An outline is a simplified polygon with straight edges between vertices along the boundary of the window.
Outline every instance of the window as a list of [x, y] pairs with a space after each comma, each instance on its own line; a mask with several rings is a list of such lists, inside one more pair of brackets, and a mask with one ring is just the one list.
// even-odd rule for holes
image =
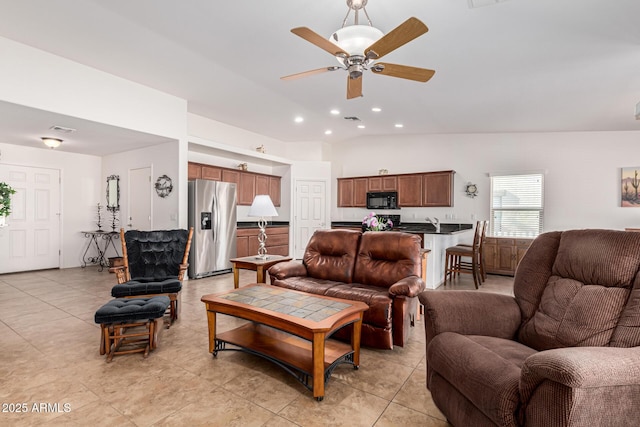
[[497, 174], [491, 176], [491, 205], [490, 234], [495, 237], [535, 237], [543, 231], [543, 173], [528, 173], [526, 174]]

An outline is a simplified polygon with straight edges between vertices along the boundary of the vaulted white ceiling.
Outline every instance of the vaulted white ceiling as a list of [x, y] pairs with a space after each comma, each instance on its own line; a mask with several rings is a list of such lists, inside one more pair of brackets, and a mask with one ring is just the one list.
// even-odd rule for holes
[[[340, 141], [362, 135], [456, 133], [595, 131], [640, 130], [640, 121], [634, 120], [634, 107], [640, 100], [640, 0], [511, 0], [471, 9], [468, 0], [368, 0], [367, 11], [374, 25], [386, 33], [413, 15], [429, 26], [429, 32], [386, 56], [385, 61], [437, 70], [435, 76], [425, 84], [366, 72], [363, 78], [364, 97], [346, 101], [346, 72], [341, 70], [287, 82], [280, 80], [281, 76], [338, 64], [329, 54], [289, 32], [291, 28], [304, 25], [327, 37], [341, 25], [347, 11], [346, 0], [183, 0], [28, 0], [0, 0], [0, 35], [189, 100], [190, 112], [287, 142], [306, 141]], [[360, 130], [343, 116], [358, 116], [366, 127]], [[300, 125], [293, 122], [296, 115], [306, 119]], [[334, 107], [342, 112], [338, 117], [329, 113]], [[370, 110], [375, 106], [383, 109], [377, 114]], [[334, 132], [328, 137], [324, 133], [328, 128]]]

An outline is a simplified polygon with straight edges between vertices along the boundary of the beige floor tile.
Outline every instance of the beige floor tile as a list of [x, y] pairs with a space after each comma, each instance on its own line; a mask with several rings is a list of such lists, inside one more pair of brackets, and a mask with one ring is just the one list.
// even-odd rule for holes
[[[93, 321], [95, 310], [111, 299], [110, 292], [116, 276], [91, 267], [0, 275], [0, 397], [4, 401], [26, 400], [30, 403], [71, 403], [71, 411], [0, 415], [0, 425], [138, 425], [257, 425], [273, 427], [343, 425], [363, 426], [412, 425], [441, 426], [445, 419], [435, 406], [425, 385], [424, 323], [417, 322], [405, 347], [390, 351], [363, 348], [359, 371], [345, 364], [335, 369], [327, 385], [324, 401], [317, 402], [309, 391], [281, 368], [261, 358], [237, 351], [223, 351], [215, 359], [208, 351], [207, 316], [201, 296], [233, 289], [232, 274], [226, 274], [202, 279], [185, 281], [181, 295], [181, 317], [171, 328], [160, 331], [159, 346], [146, 359], [140, 354], [116, 356], [110, 364], [99, 353], [100, 329]], [[510, 294], [513, 279], [492, 277], [480, 290]], [[221, 314], [218, 319], [219, 331], [236, 328], [246, 321]], [[239, 283], [244, 284], [255, 282], [255, 272], [242, 270]], [[448, 287], [454, 289], [473, 289], [473, 282], [461, 280]]]

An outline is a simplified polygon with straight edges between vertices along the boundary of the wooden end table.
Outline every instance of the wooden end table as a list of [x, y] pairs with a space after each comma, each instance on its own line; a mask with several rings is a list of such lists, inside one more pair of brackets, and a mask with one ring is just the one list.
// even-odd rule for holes
[[[262, 357], [278, 365], [296, 377], [304, 386], [313, 391], [313, 396], [319, 401], [323, 400], [326, 382], [337, 365], [344, 363], [352, 364], [356, 370], [359, 366], [360, 345], [363, 314], [368, 308], [366, 303], [316, 295], [258, 283], [223, 293], [202, 296], [201, 301], [206, 305], [209, 335], [209, 350], [215, 358], [219, 351], [239, 350]], [[229, 315], [251, 321], [237, 328], [220, 333], [216, 331], [216, 313]], [[334, 331], [353, 324], [350, 344], [328, 339]]]
[[257, 271], [257, 277], [256, 281], [259, 283], [266, 283], [266, 277], [265, 273], [271, 266], [280, 262], [289, 261], [293, 258], [279, 255], [268, 255], [266, 259], [259, 258], [258, 256], [250, 256], [230, 259], [234, 278], [234, 287], [236, 290], [239, 286], [239, 270], [242, 269]]

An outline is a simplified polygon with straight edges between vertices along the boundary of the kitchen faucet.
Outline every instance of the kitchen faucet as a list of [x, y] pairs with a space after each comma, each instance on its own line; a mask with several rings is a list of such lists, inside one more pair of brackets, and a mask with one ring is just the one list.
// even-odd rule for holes
[[433, 220], [431, 217], [427, 217], [425, 218], [427, 222], [433, 224], [436, 230], [436, 234], [440, 232], [440, 222], [438, 218], [437, 217], [433, 217]]

